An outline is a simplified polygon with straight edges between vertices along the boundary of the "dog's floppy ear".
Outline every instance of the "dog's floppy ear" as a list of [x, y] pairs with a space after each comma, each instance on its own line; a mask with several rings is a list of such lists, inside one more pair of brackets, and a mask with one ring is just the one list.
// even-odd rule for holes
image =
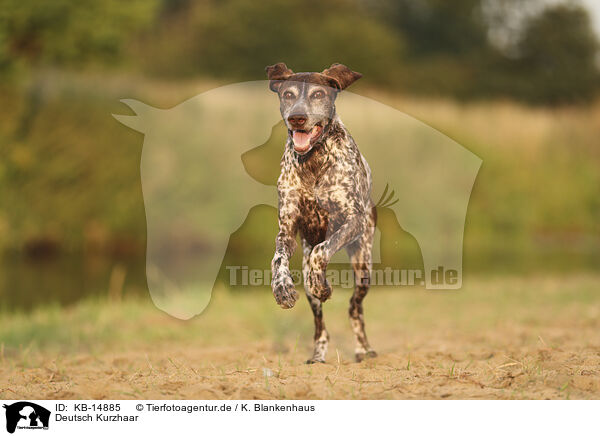
[[268, 66], [266, 68], [267, 75], [270, 82], [270, 89], [277, 93], [282, 81], [286, 80], [294, 74], [292, 70], [287, 67], [285, 63], [281, 62], [274, 65]]
[[321, 73], [331, 79], [332, 85], [341, 91], [349, 86], [354, 82], [362, 77], [362, 74], [351, 70], [346, 66], [338, 63], [335, 63]]

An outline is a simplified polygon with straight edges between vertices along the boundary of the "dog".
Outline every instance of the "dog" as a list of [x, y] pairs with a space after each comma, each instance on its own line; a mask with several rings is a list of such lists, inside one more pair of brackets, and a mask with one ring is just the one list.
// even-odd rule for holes
[[332, 290], [326, 278], [326, 268], [333, 255], [344, 247], [347, 251], [354, 271], [355, 289], [350, 301], [349, 315], [356, 342], [355, 355], [357, 362], [376, 355], [369, 345], [365, 331], [362, 303], [369, 289], [372, 258], [372, 247], [376, 221], [376, 209], [371, 197], [372, 178], [370, 169], [352, 137], [336, 113], [335, 101], [338, 94], [363, 76], [341, 64], [335, 64], [321, 72], [309, 72], [295, 73], [282, 62], [266, 68], [270, 89], [278, 94], [281, 114], [288, 130], [288, 137], [281, 163], [281, 173], [277, 181], [279, 231], [277, 235], [275, 252], [272, 262], [272, 289], [276, 302], [283, 308], [293, 308], [298, 298], [289, 268], [289, 261], [296, 248], [296, 234], [300, 233], [303, 250], [303, 270], [304, 288], [314, 316], [315, 330], [313, 355], [306, 363], [325, 362], [329, 338], [323, 319], [322, 304], [331, 296]]

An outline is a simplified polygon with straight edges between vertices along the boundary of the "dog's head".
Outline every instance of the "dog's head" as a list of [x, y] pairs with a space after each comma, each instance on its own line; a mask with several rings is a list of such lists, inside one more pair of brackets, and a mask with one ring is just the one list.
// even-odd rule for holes
[[270, 82], [270, 89], [278, 94], [280, 101], [280, 110], [293, 142], [295, 151], [299, 154], [307, 154], [322, 138], [335, 114], [335, 100], [338, 93], [363, 76], [341, 64], [334, 64], [320, 73], [314, 72], [295, 73], [283, 63], [279, 63], [265, 68]]

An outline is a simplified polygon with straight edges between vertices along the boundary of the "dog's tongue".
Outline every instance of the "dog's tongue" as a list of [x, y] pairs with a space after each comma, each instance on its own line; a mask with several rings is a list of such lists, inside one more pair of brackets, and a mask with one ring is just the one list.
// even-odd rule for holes
[[294, 148], [298, 151], [303, 151], [307, 149], [310, 143], [310, 139], [311, 137], [310, 133], [306, 132], [297, 131], [293, 131], [293, 136]]

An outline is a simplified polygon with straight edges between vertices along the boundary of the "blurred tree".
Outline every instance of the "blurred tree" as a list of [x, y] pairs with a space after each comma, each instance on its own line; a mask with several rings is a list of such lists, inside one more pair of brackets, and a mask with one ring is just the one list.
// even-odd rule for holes
[[406, 39], [410, 55], [418, 57], [452, 53], [457, 56], [468, 54], [474, 51], [484, 51], [488, 49], [487, 36], [487, 28], [481, 12], [481, 0], [455, 0], [451, 1], [443, 0], [389, 0], [379, 7], [385, 19], [393, 25]]
[[4, 67], [15, 64], [38, 67], [44, 65], [80, 65], [84, 62], [114, 60], [130, 37], [142, 27], [152, 22], [158, 4], [157, 0], [131, 0], [124, 2], [117, 0], [85, 0], [81, 1], [59, 0], [48, 1], [44, 0], [4, 0], [0, 12], [0, 53]]
[[[263, 79], [265, 66], [284, 60], [292, 69], [300, 71], [319, 71], [335, 62], [345, 63], [370, 78], [387, 83], [400, 66], [404, 46], [401, 37], [383, 23], [367, 15], [355, 0], [332, 0], [325, 2], [314, 0], [306, 0], [300, 4], [283, 0], [266, 0], [259, 2], [248, 0], [204, 0], [194, 2], [162, 23], [159, 29], [146, 37], [143, 42], [149, 67], [159, 74], [190, 75], [201, 73], [228, 79]], [[156, 63], [156, 58], [163, 59], [161, 63]]]
[[161, 17], [165, 17], [183, 10], [190, 7], [191, 0], [162, 0], [162, 4], [160, 10]]
[[598, 42], [594, 33], [588, 11], [582, 7], [574, 4], [559, 4], [545, 8], [539, 15], [531, 17], [526, 23], [521, 38], [517, 45], [517, 67], [516, 71], [519, 76], [516, 80], [519, 86], [518, 92], [523, 97], [534, 102], [555, 103], [586, 101], [592, 100], [597, 94], [600, 78], [597, 64]]
[[488, 25], [484, 15], [483, 0], [455, 0], [451, 2], [442, 0], [362, 0], [380, 19], [385, 22], [404, 38], [408, 50], [404, 65], [399, 76], [400, 87], [418, 94], [451, 95], [460, 98], [474, 97], [482, 90], [481, 83], [491, 62], [497, 58], [497, 50], [490, 45], [488, 37]]
[[538, 14], [547, 6], [547, 0], [481, 0], [481, 9], [487, 28], [488, 38], [493, 46], [499, 49], [503, 55], [514, 58], [516, 55], [516, 48], [525, 22], [530, 18]]
[[61, 66], [74, 67], [89, 63], [105, 63], [116, 60], [122, 48], [135, 32], [152, 21], [158, 0], [131, 0], [124, 2], [117, 0], [84, 0], [80, 1], [62, 0], [4, 0], [0, 12], [0, 73], [5, 77], [11, 74], [21, 77], [23, 72], [34, 72], [24, 111], [16, 131], [17, 138], [23, 138], [28, 132], [42, 99], [43, 89], [43, 79], [34, 73], [44, 66]]

